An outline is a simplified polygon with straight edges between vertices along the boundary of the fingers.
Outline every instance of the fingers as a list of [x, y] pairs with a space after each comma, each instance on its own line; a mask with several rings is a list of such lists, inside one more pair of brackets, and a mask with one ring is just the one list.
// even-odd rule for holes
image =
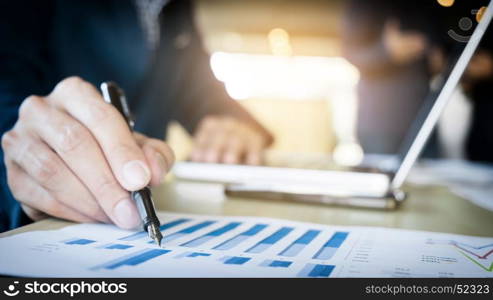
[[204, 134], [203, 140], [206, 141], [198, 145], [201, 153], [202, 158], [203, 162], [214, 163], [222, 162], [224, 152], [228, 141], [229, 135], [225, 132], [209, 132]]
[[[216, 153], [218, 149], [215, 152], [210, 149], [218, 141], [215, 138], [217, 132], [217, 128], [221, 125], [218, 119], [214, 117], [205, 117], [199, 124], [196, 131], [194, 138], [194, 148], [191, 154], [191, 158], [193, 161], [214, 163], [214, 162], [218, 162], [219, 155]], [[226, 130], [224, 127], [220, 129], [224, 131]]]
[[24, 210], [29, 217], [34, 220], [38, 220], [44, 217], [44, 213], [39, 212], [42, 211], [53, 216], [79, 222], [95, 222], [95, 220], [69, 207], [53, 198], [52, 195], [43, 188], [33, 179], [20, 168], [10, 161], [8, 161], [8, 182], [12, 189], [14, 197], [20, 201]]
[[[76, 118], [70, 115], [60, 106], [61, 96], [66, 96], [65, 103], [79, 102], [83, 100], [74, 100], [68, 92], [54, 91], [55, 96], [49, 99], [33, 96], [25, 100], [19, 110], [19, 118], [16, 125], [19, 129], [10, 131], [22, 135], [21, 141], [30, 141], [29, 135], [36, 137], [52, 149], [54, 154], [43, 160], [45, 166], [50, 164], [60, 175], [52, 177], [57, 179], [44, 180], [38, 176], [32, 177], [42, 181], [42, 186], [48, 186], [48, 190], [56, 197], [63, 195], [62, 199], [72, 207], [76, 207], [80, 212], [104, 221], [108, 221], [108, 217], [116, 224], [123, 228], [135, 228], [140, 222], [140, 218], [127, 190], [123, 188], [132, 189], [141, 185], [135, 185], [135, 181], [125, 185], [118, 181], [118, 177], [115, 173], [119, 173], [121, 182], [124, 173], [131, 173], [132, 177], [137, 173], [124, 165], [120, 168], [114, 166], [124, 155], [132, 156], [131, 152], [138, 153], [130, 158], [130, 162], [140, 161], [148, 171], [148, 178], [144, 185], [150, 180], [150, 172], [146, 164], [143, 152], [137, 145], [128, 128], [121, 131], [131, 136], [125, 142], [125, 134], [115, 135], [122, 140], [118, 141], [114, 151], [103, 152], [103, 148], [93, 132]], [[24, 162], [23, 166], [29, 171], [29, 155], [18, 158], [19, 163]], [[90, 85], [76, 81], [70, 85], [79, 84], [79, 89], [92, 89]], [[90, 105], [79, 104], [81, 112], [93, 111]], [[89, 199], [81, 186], [85, 186], [94, 201], [80, 201], [84, 198]], [[36, 153], [43, 146], [39, 143], [32, 146], [32, 153]], [[72, 95], [85, 94], [76, 90]], [[107, 141], [102, 143], [107, 146], [113, 142]], [[63, 164], [72, 172], [64, 171]], [[113, 161], [113, 170], [108, 162]], [[98, 130], [102, 133], [104, 124]], [[131, 149], [136, 148], [125, 153], [125, 149]], [[78, 109], [76, 104], [71, 109]], [[122, 118], [117, 113], [116, 117]], [[109, 131], [115, 130], [109, 127]], [[119, 172], [114, 171], [119, 168]], [[89, 119], [86, 115], [85, 120]], [[46, 151], [41, 153], [50, 153]]]
[[[4, 147], [7, 162], [11, 164], [13, 169], [21, 168], [26, 174], [35, 179], [38, 185], [46, 191], [50, 193], [50, 197], [77, 211], [93, 220], [104, 222], [109, 222], [108, 218], [87, 188], [73, 173], [57, 155], [45, 143], [38, 139], [27, 134], [22, 139], [18, 138], [18, 131], [14, 131], [5, 135], [4, 143], [9, 145]], [[23, 189], [22, 185], [17, 188]]]
[[26, 214], [30, 219], [34, 221], [38, 221], [49, 217], [50, 216], [46, 214], [39, 210], [33, 208], [25, 204], [21, 203], [21, 207]]
[[[22, 106], [19, 117], [28, 119], [25, 123], [28, 130], [38, 136], [50, 146], [59, 156], [53, 155], [46, 160], [47, 163], [54, 163], [60, 157], [64, 162], [88, 189], [98, 204], [112, 221], [123, 228], [133, 228], [139, 224], [139, 218], [128, 191], [123, 189], [115, 178], [100, 147], [89, 130], [65, 113], [51, 107], [41, 100], [35, 98], [28, 104]], [[62, 178], [58, 181], [65, 186], [72, 176], [61, 174]], [[90, 208], [87, 204], [78, 202], [73, 205], [79, 209]], [[74, 195], [70, 185], [68, 190], [58, 192], [67, 195]], [[41, 145], [35, 145], [32, 149], [38, 149]], [[81, 199], [76, 193], [74, 199]]]
[[239, 158], [237, 156], [237, 152], [241, 152], [241, 146], [237, 145], [231, 141], [232, 138], [235, 133], [239, 134], [234, 121], [230, 120], [230, 118], [224, 118], [211, 116], [205, 118], [200, 123], [194, 138], [195, 142], [194, 148], [191, 155], [192, 160], [200, 162], [215, 163], [224, 162], [225, 158], [223, 154], [227, 153], [227, 160], [239, 162]]
[[256, 141], [248, 145], [245, 157], [245, 160], [246, 164], [251, 165], [261, 165], [263, 162], [263, 150], [264, 146], [258, 141]]
[[173, 164], [175, 159], [173, 151], [166, 145], [163, 141], [146, 137], [144, 135], [137, 133], [133, 133], [140, 147], [143, 149], [147, 162], [151, 169], [151, 185], [157, 185], [163, 182], [167, 173], [168, 173], [171, 168]]
[[146, 159], [142, 150], [137, 145], [127, 124], [124, 119], [120, 114], [112, 105], [105, 103], [100, 94], [92, 85], [76, 77], [71, 77], [59, 83], [52, 93], [48, 97], [49, 101], [59, 108], [65, 111], [87, 128], [94, 137], [101, 149], [119, 183], [126, 189], [130, 191], [141, 189], [149, 183], [151, 178], [151, 172], [146, 163]]
[[15, 126], [2, 137], [2, 142], [9, 179], [9, 186], [17, 200], [22, 203], [23, 210], [35, 220], [50, 215], [80, 222], [93, 221], [113, 222], [120, 227], [130, 229], [140, 224], [140, 217], [128, 191], [142, 188], [150, 183], [156, 184], [163, 180], [165, 174], [170, 168], [174, 160], [173, 152], [161, 141], [140, 137], [137, 144], [138, 138], [132, 134], [120, 113], [112, 106], [105, 103], [97, 90], [90, 84], [76, 77], [63, 80], [48, 97], [31, 96], [24, 100], [19, 110], [19, 117]]
[[244, 159], [245, 146], [243, 140], [240, 138], [236, 136], [231, 136], [230, 138], [226, 140], [226, 144], [224, 148], [223, 155], [221, 160], [223, 163], [230, 164], [237, 164], [241, 163]]
[[254, 165], [259, 165], [262, 161], [262, 152], [268, 143], [267, 136], [257, 132], [249, 126], [231, 118], [225, 117], [208, 117], [201, 122], [196, 132], [194, 149], [191, 155], [193, 161], [213, 163], [222, 163], [235, 164], [244, 163]]

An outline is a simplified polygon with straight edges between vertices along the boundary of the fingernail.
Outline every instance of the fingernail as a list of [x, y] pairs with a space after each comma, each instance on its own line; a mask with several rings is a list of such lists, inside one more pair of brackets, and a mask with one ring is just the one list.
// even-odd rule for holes
[[128, 184], [130, 184], [132, 188], [137, 188], [135, 189], [141, 188], [145, 186], [149, 183], [151, 175], [149, 170], [147, 166], [143, 162], [136, 160], [125, 163], [123, 168], [123, 172], [124, 178]]
[[114, 208], [113, 212], [116, 219], [117, 225], [125, 229], [132, 229], [137, 227], [140, 223], [140, 219], [135, 206], [131, 203], [130, 199], [126, 199], [120, 201]]
[[160, 177], [160, 182], [163, 183], [165, 178], [166, 172], [168, 171], [168, 167], [166, 161], [161, 153], [157, 152], [155, 154], [158, 165], [161, 172]]

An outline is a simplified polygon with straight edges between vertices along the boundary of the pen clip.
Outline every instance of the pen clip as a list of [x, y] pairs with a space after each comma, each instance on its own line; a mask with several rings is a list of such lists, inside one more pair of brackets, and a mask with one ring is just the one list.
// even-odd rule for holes
[[124, 91], [115, 83], [110, 81], [111, 82], [103, 82], [100, 87], [102, 92], [103, 97], [106, 103], [113, 105], [120, 113], [123, 116], [129, 127], [132, 130], [134, 126], [134, 119], [130, 112], [130, 110], [126, 98]]

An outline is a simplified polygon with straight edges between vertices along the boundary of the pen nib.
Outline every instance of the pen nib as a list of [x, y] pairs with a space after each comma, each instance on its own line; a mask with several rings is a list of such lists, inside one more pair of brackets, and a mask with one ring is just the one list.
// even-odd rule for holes
[[162, 235], [159, 229], [159, 227], [153, 224], [150, 224], [148, 227], [148, 233], [150, 237], [151, 238], [155, 241], [158, 246], [161, 247], [162, 237]]

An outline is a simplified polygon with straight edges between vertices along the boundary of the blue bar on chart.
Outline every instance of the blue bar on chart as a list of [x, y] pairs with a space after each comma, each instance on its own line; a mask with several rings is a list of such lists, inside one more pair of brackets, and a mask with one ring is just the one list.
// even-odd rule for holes
[[246, 257], [242, 257], [236, 256], [230, 257], [232, 256], [227, 256], [220, 259], [220, 260], [224, 262], [224, 264], [237, 265], [241, 265], [249, 261], [252, 258]]
[[[133, 241], [139, 239], [145, 238], [148, 236], [147, 232], [143, 231], [141, 231], [128, 236], [123, 237], [118, 240], [127, 241]], [[190, 219], [187, 219], [183, 218], [177, 220], [166, 223], [160, 226], [160, 230], [162, 231], [181, 224], [190, 221]]]
[[196, 252], [185, 252], [178, 255], [174, 258], [180, 259], [181, 258], [190, 258], [203, 257], [207, 257], [211, 255], [210, 253]]
[[313, 278], [322, 277], [329, 277], [335, 267], [334, 265], [312, 264], [308, 264], [296, 275], [299, 277], [315, 277]]
[[104, 245], [98, 248], [108, 249], [112, 249], [123, 250], [128, 249], [133, 247], [132, 245], [122, 244], [117, 244], [116, 243], [112, 244]]
[[213, 249], [218, 250], [228, 250], [235, 247], [242, 242], [249, 238], [253, 236], [267, 227], [267, 225], [265, 224], [256, 224], [246, 231], [241, 233], [238, 235], [229, 239], [218, 245], [213, 248]]
[[90, 244], [96, 242], [93, 240], [81, 238], [76, 238], [74, 239], [64, 241], [65, 244], [70, 245], [85, 245]]
[[232, 222], [218, 229], [212, 231], [204, 235], [197, 238], [191, 240], [181, 245], [181, 246], [188, 247], [195, 247], [203, 244], [212, 239], [217, 237], [238, 227], [241, 223], [239, 222]]
[[135, 266], [167, 253], [171, 252], [171, 250], [159, 249], [145, 249], [140, 251], [132, 253], [111, 261], [107, 263], [91, 268], [94, 269], [98, 269], [103, 268], [111, 270], [118, 268], [122, 266]]
[[266, 238], [247, 250], [246, 251], [246, 252], [251, 253], [260, 253], [264, 251], [280, 240], [292, 231], [294, 229], [291, 227], [283, 227], [277, 231], [270, 236]]
[[272, 260], [264, 260], [260, 265], [260, 266], [265, 267], [274, 267], [287, 268], [293, 263], [290, 261]]
[[337, 250], [342, 244], [349, 234], [348, 232], [335, 232], [332, 236], [323, 246], [314, 256], [313, 258], [316, 259], [325, 259], [323, 260], [329, 259], [335, 254]]
[[[162, 242], [163, 243], [169, 242], [176, 239], [187, 235], [195, 232], [210, 225], [215, 223], [217, 221], [205, 221], [200, 223], [186, 228], [179, 231], [163, 237]], [[149, 243], [155, 243], [154, 241], [150, 241]]]
[[281, 256], [293, 257], [299, 254], [303, 248], [305, 248], [311, 241], [317, 237], [320, 232], [319, 230], [309, 230], [301, 236], [280, 253], [278, 254]]

